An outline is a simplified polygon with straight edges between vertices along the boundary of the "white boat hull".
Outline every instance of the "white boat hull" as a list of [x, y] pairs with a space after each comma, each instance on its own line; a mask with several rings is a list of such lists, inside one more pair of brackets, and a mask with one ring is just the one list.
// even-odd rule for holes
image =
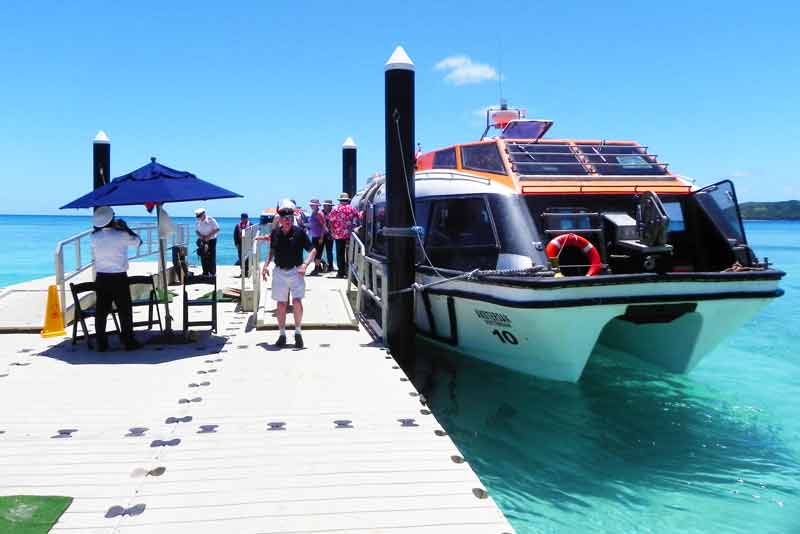
[[[703, 357], [780, 293], [775, 279], [726, 282], [708, 282], [686, 281], [605, 285], [535, 289], [479, 282], [455, 281], [440, 285], [415, 298], [415, 320], [420, 333], [467, 355], [519, 372], [547, 379], [574, 382], [579, 379], [596, 344], [600, 343], [632, 354], [673, 372], [686, 373], [693, 369]], [[653, 310], [681, 308], [686, 308], [678, 317], [647, 318], [644, 323], [621, 318], [632, 309], [649, 313]], [[417, 280], [422, 283], [433, 282], [437, 277], [421, 275]]]

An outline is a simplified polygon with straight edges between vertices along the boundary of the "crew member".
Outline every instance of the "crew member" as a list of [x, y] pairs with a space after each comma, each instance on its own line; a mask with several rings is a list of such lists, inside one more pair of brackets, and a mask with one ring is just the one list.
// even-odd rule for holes
[[216, 271], [216, 251], [217, 235], [219, 234], [220, 228], [216, 220], [206, 215], [206, 209], [201, 207], [195, 210], [196, 222], [196, 233], [198, 237], [199, 250], [204, 253], [200, 254], [203, 275], [215, 275]]
[[[261, 277], [266, 281], [269, 275], [268, 266], [275, 259], [272, 284], [272, 298], [277, 301], [277, 320], [279, 328], [279, 336], [275, 344], [278, 348], [286, 345], [285, 324], [288, 305], [289, 292], [291, 291], [295, 331], [295, 348], [304, 347], [301, 328], [303, 312], [302, 300], [305, 290], [305, 275], [308, 265], [314, 261], [316, 253], [306, 232], [293, 224], [295, 204], [289, 200], [284, 200], [279, 204], [280, 226], [272, 232], [270, 240], [271, 246], [268, 258], [264, 264]], [[303, 262], [303, 250], [311, 252]]]
[[127, 273], [128, 265], [128, 247], [138, 247], [142, 242], [138, 235], [131, 231], [123, 220], [115, 220], [113, 210], [109, 207], [100, 207], [95, 210], [93, 217], [92, 247], [95, 260], [96, 276], [96, 306], [95, 327], [97, 342], [97, 351], [102, 352], [108, 350], [108, 342], [106, 332], [107, 317], [112, 309], [112, 302], [115, 306], [120, 320], [121, 333], [120, 337], [126, 351], [142, 347], [133, 336], [132, 305]]
[[[242, 232], [250, 226], [249, 217], [247, 213], [241, 213], [240, 217], [240, 221], [234, 228], [233, 238], [237, 251], [237, 260], [235, 264], [241, 266], [242, 264], [242, 252], [241, 248], [242, 238]], [[248, 277], [249, 275], [249, 259], [244, 259], [244, 265], [242, 268], [243, 276]]]

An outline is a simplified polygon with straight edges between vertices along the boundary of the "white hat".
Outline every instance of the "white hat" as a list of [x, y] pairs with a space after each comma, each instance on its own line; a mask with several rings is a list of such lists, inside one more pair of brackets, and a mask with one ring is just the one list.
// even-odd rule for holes
[[295, 211], [295, 205], [291, 200], [287, 199], [283, 199], [279, 204], [278, 211], [287, 210]]
[[105, 206], [96, 208], [92, 219], [92, 223], [94, 227], [101, 228], [107, 226], [111, 222], [114, 217], [114, 212], [112, 208]]
[[194, 210], [195, 217], [196, 216], [198, 216], [206, 212], [206, 209], [203, 207], [201, 207]]

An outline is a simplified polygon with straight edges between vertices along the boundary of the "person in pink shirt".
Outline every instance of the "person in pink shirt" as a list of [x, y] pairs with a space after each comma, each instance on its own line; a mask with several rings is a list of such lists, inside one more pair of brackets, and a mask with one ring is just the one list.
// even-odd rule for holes
[[338, 269], [337, 278], [347, 278], [347, 260], [346, 255], [347, 245], [353, 230], [359, 221], [359, 212], [349, 203], [350, 199], [348, 193], [343, 193], [338, 197], [339, 205], [335, 206], [327, 218], [330, 224], [332, 239], [333, 237], [335, 243]]

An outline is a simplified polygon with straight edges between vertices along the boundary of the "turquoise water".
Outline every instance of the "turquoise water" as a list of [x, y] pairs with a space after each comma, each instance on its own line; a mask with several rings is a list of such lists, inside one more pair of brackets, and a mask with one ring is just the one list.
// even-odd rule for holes
[[439, 354], [430, 401], [434, 411], [519, 533], [800, 533], [800, 344], [795, 337], [800, 328], [800, 222], [751, 222], [747, 224], [748, 238], [759, 256], [766, 256], [788, 274], [781, 284], [787, 294], [774, 302], [713, 352], [688, 376], [670, 374], [647, 366], [623, 354], [597, 349], [580, 383], [566, 384], [538, 380], [450, 354]]
[[[54, 255], [57, 242], [91, 228], [90, 216], [0, 215], [0, 241], [3, 245], [4, 252], [0, 264], [0, 287], [54, 274]], [[217, 247], [217, 260], [219, 264], [233, 264], [236, 259], [236, 250], [232, 240], [233, 229], [238, 222], [239, 218], [216, 218], [221, 227], [221, 231]], [[130, 224], [155, 224], [155, 216], [151, 217], [123, 217]], [[70, 248], [65, 251], [65, 265], [67, 270], [74, 268], [74, 249]], [[193, 217], [186, 218], [174, 217], [173, 222], [189, 224], [193, 236], [195, 220]], [[194, 252], [195, 248], [193, 239], [189, 247], [191, 255], [190, 260], [199, 265], [199, 259]], [[142, 261], [157, 261], [157, 256], [154, 255]], [[81, 246], [89, 247], [89, 240], [84, 239]], [[91, 256], [87, 247], [84, 251], [84, 258]]]
[[[771, 304], [709, 356], [690, 376], [674, 375], [648, 367], [624, 355], [601, 349], [596, 352], [578, 385], [543, 381], [449, 354], [437, 354], [433, 389], [429, 394], [433, 410], [519, 533], [787, 533], [800, 532], [800, 344], [791, 335], [800, 330], [800, 222], [751, 222], [746, 225], [749, 239], [759, 256], [765, 255], [788, 274], [781, 284], [787, 294]], [[0, 267], [0, 287], [53, 273], [52, 253], [58, 240], [88, 228], [89, 217], [0, 216], [0, 239], [5, 247]], [[218, 219], [223, 229], [218, 246], [219, 262], [232, 264], [236, 255], [230, 235], [237, 219]], [[153, 222], [153, 218], [131, 218], [129, 222]], [[193, 224], [193, 218], [177, 220]]]

